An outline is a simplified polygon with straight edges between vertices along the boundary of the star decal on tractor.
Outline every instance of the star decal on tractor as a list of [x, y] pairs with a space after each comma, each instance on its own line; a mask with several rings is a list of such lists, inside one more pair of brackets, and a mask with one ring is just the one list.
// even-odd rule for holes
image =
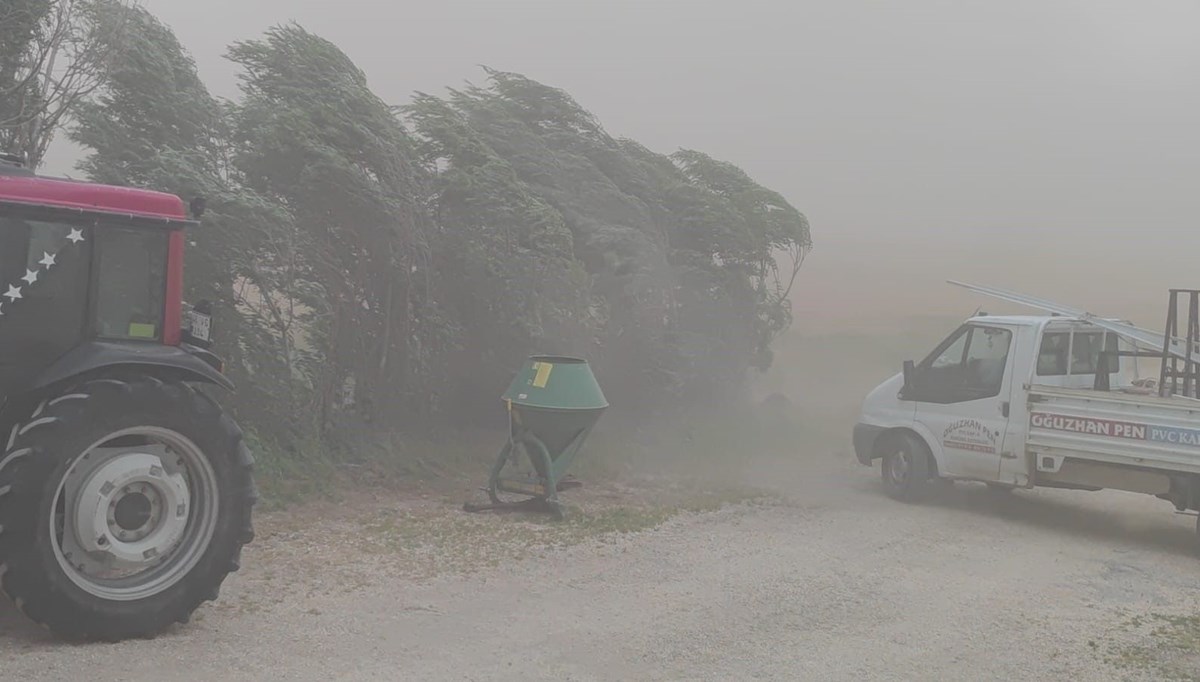
[[[8, 308], [24, 297], [22, 291], [38, 282], [43, 271], [47, 272], [57, 264], [57, 259], [60, 252], [52, 253], [43, 251], [43, 256], [36, 264], [42, 267], [33, 269], [26, 269], [25, 275], [19, 278], [19, 282], [24, 282], [23, 287], [16, 284], [8, 284], [6, 293], [0, 294], [0, 298], [7, 298]], [[82, 229], [72, 228], [65, 239], [73, 245], [77, 245], [85, 240]], [[4, 302], [0, 300], [0, 317], [5, 315]]]

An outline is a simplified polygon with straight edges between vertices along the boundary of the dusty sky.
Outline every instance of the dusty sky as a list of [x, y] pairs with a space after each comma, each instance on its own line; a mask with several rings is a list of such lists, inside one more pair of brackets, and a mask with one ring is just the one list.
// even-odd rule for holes
[[[779, 190], [810, 217], [817, 245], [802, 276], [796, 307], [803, 326], [872, 324], [917, 312], [972, 311], [981, 301], [939, 284], [951, 277], [1022, 289], [1159, 326], [1166, 286], [1200, 285], [1191, 263], [1200, 241], [1196, 219], [1200, 211], [1200, 41], [1195, 40], [1200, 4], [1192, 0], [1056, 0], [954, 1], [750, 0], [431, 0], [411, 2], [373, 0], [141, 0], [176, 31], [215, 94], [236, 96], [235, 69], [221, 58], [229, 42], [253, 37], [271, 24], [293, 20], [339, 44], [365, 70], [378, 94], [400, 104], [415, 90], [434, 92], [481, 76], [477, 64], [518, 72], [568, 90], [616, 135], [630, 136], [663, 153], [690, 146], [739, 164], [760, 181]], [[70, 152], [62, 147], [48, 162], [52, 171], [69, 168]]]

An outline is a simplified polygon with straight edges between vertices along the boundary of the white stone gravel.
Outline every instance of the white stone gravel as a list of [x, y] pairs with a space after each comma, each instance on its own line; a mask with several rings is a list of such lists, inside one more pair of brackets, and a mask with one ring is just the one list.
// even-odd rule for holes
[[1138, 615], [1200, 613], [1200, 564], [1194, 549], [1193, 518], [1173, 515], [1165, 502], [1120, 493], [1018, 492], [1005, 500], [971, 484], [948, 487], [920, 507], [901, 504], [882, 496], [877, 473], [840, 462], [769, 477], [787, 495], [783, 503], [674, 518], [652, 531], [555, 550], [467, 575], [411, 576], [391, 565], [387, 554], [356, 551], [371, 538], [353, 538], [358, 525], [342, 520], [314, 524], [282, 516], [264, 519], [265, 539], [246, 554], [246, 572], [230, 580], [220, 603], [205, 608], [196, 621], [157, 639], [111, 645], [70, 646], [55, 642], [4, 607], [0, 612], [0, 679], [25, 680], [1087, 680], [1153, 679], [1153, 671], [1119, 669], [1107, 660], [1124, 645], [1145, 636], [1124, 626]]

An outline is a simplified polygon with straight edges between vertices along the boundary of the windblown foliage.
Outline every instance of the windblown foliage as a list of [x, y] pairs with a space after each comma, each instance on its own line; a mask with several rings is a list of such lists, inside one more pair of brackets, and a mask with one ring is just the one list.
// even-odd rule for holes
[[[668, 397], [713, 395], [738, 385], [749, 367], [769, 365], [769, 343], [790, 321], [789, 291], [795, 275], [780, 275], [775, 256], [789, 252], [797, 265], [811, 244], [806, 218], [778, 194], [762, 187], [734, 166], [690, 150], [669, 157], [655, 154], [632, 141], [615, 139], [566, 93], [515, 74], [488, 70], [489, 86], [454, 90], [444, 99], [421, 94], [406, 111], [420, 139], [425, 164], [435, 175], [436, 210], [444, 230], [478, 244], [497, 239], [505, 247], [480, 249], [471, 261], [456, 244], [447, 258], [448, 271], [463, 274], [483, 267], [508, 285], [491, 294], [505, 301], [471, 313], [489, 351], [513, 358], [532, 346], [555, 346], [594, 356], [617, 402], [642, 410]], [[489, 331], [515, 324], [524, 334], [500, 339]], [[547, 306], [559, 326], [549, 334], [544, 324]], [[521, 263], [525, 255], [536, 259], [537, 267]]]
[[[207, 92], [192, 63], [169, 29], [141, 8], [119, 6], [121, 24], [135, 28], [109, 61], [103, 89], [73, 109], [73, 139], [91, 151], [80, 167], [96, 181], [152, 187], [209, 199], [205, 225], [194, 235], [188, 270], [189, 298], [217, 301], [219, 348], [243, 390], [236, 409], [254, 429], [280, 439], [336, 435], [339, 425], [395, 430], [494, 413], [497, 396], [523, 358], [532, 353], [581, 354], [592, 360], [614, 405], [643, 416], [701, 399], [723, 399], [739, 386], [752, 368], [769, 365], [771, 340], [791, 322], [789, 294], [810, 242], [807, 219], [777, 193], [761, 186], [736, 166], [688, 149], [666, 156], [611, 134], [566, 93], [517, 74], [487, 70], [487, 85], [451, 90], [443, 97], [419, 93], [402, 109], [391, 108], [370, 91], [365, 75], [333, 44], [294, 25], [274, 27], [259, 39], [233, 45], [228, 57], [241, 67], [241, 96], [236, 103], [220, 103]], [[9, 61], [0, 53], [0, 78]]]

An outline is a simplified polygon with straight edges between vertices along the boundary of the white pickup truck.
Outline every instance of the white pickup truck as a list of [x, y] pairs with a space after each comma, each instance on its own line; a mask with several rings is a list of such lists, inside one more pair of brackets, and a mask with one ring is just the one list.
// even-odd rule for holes
[[867, 396], [853, 438], [857, 459], [866, 466], [880, 459], [885, 490], [899, 500], [916, 500], [932, 479], [978, 480], [1000, 489], [1047, 487], [1091, 490], [1114, 489], [1155, 495], [1174, 504], [1178, 511], [1200, 510], [1200, 400], [1180, 396], [1164, 397], [1135, 384], [1135, 358], [1119, 353], [1134, 348], [1111, 330], [1128, 324], [1085, 316], [978, 316], [968, 320], [919, 363], [906, 362], [904, 372], [883, 383]]

